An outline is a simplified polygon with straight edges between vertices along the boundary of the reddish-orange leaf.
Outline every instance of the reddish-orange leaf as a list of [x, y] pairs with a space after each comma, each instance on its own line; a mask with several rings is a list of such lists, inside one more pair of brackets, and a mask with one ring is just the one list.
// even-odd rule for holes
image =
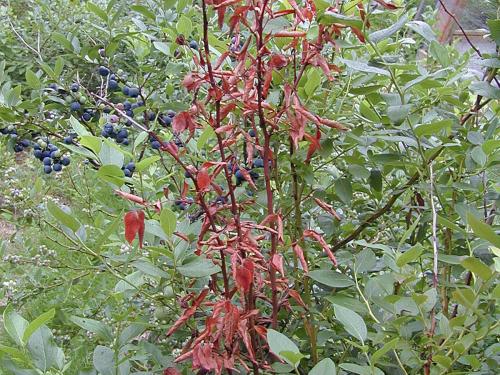
[[303, 249], [297, 244], [293, 244], [293, 249], [298, 259], [301, 264], [303, 270], [307, 273], [308, 271], [308, 265], [304, 255]]
[[236, 285], [245, 293], [247, 293], [250, 289], [251, 283], [252, 285], [253, 277], [252, 273], [250, 270], [243, 266], [237, 266], [236, 269], [235, 273], [235, 277]]
[[301, 306], [307, 309], [307, 307], [302, 299], [300, 295], [296, 290], [292, 289], [289, 290], [289, 295]]
[[192, 306], [187, 309], [183, 312], [183, 314], [170, 328], [167, 332], [167, 337], [171, 335], [191, 317], [195, 314], [196, 310], [205, 298], [207, 295], [209, 291], [209, 289], [204, 289], [198, 296], [192, 304]]
[[197, 182], [198, 188], [200, 192], [205, 191], [207, 191], [210, 186], [211, 180], [209, 173], [208, 175], [208, 171], [206, 168], [202, 168], [197, 174]]
[[137, 211], [133, 211], [126, 213], [124, 217], [125, 231], [125, 237], [128, 242], [132, 243], [138, 233], [139, 236], [139, 245], [141, 249], [143, 242], [144, 230], [145, 226], [144, 221], [145, 216], [143, 211], [139, 210]]
[[377, 3], [381, 5], [387, 9], [394, 10], [400, 8], [394, 4], [387, 2], [383, 0], [375, 0]]
[[184, 111], [179, 113], [174, 117], [173, 124], [173, 128], [174, 132], [180, 133], [184, 131], [186, 129], [190, 129], [190, 130], [195, 128], [195, 124], [191, 116], [188, 111]]
[[283, 263], [283, 256], [282, 258], [281, 254], [278, 254], [274, 253], [271, 259], [271, 263], [274, 269], [278, 271], [283, 277], [285, 276], [284, 272]]
[[329, 246], [324, 239], [323, 236], [316, 232], [312, 230], [305, 230], [303, 234], [304, 237], [309, 237], [315, 239], [320, 244], [327, 255], [334, 265], [337, 266], [337, 261], [334, 255]]
[[139, 204], [143, 205], [147, 202], [142, 198], [138, 196], [118, 190], [114, 190], [116, 194], [126, 199]]
[[173, 367], [169, 367], [163, 370], [163, 375], [181, 375], [181, 372], [175, 368]]
[[307, 33], [304, 31], [292, 31], [282, 30], [284, 31], [279, 31], [273, 34], [274, 37], [305, 37]]
[[338, 214], [333, 208], [332, 206], [324, 202], [317, 198], [313, 198], [316, 203], [323, 209], [332, 215], [338, 220], [339, 220], [340, 222], [341, 218]]
[[359, 28], [352, 26], [351, 25], [351, 29], [353, 32], [362, 43], [364, 43], [366, 42], [365, 37], [361, 30]]

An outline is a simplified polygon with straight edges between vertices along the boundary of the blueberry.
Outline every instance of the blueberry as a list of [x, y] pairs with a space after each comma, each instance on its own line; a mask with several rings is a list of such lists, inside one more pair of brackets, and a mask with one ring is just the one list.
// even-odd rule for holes
[[190, 172], [186, 170], [184, 174], [185, 177], [187, 178], [191, 178], [192, 176]]
[[116, 76], [113, 72], [111, 75], [110, 73], [109, 79], [111, 80], [115, 80], [116, 82]]
[[129, 101], [125, 101], [124, 103], [123, 101], [123, 106], [125, 110], [131, 110], [132, 105]]
[[116, 80], [112, 79], [110, 79], [108, 83], [108, 89], [110, 90], [114, 90], [118, 89], [118, 82]]
[[98, 69], [98, 71], [99, 75], [104, 76], [104, 77], [109, 75], [110, 72], [109, 69], [103, 66], [100, 66]]
[[39, 144], [38, 143], [34, 143], [33, 146], [34, 149], [37, 150], [41, 150], [41, 148]]
[[125, 168], [124, 171], [124, 175], [127, 177], [131, 177], [132, 175], [132, 171], [128, 170], [130, 169]]
[[176, 113], [176, 112], [172, 110], [168, 110], [167, 113], [168, 116], [172, 118], [175, 117]]
[[172, 117], [166, 116], [162, 116], [161, 121], [160, 120], [161, 125], [166, 126], [167, 126], [171, 125], [172, 121]]
[[112, 123], [117, 123], [119, 121], [119, 117], [116, 115], [114, 114], [109, 117], [109, 121]]
[[108, 131], [109, 132], [113, 131], [113, 125], [108, 123], [104, 125], [104, 130]]
[[112, 108], [108, 106], [105, 106], [103, 110], [104, 113], [110, 113], [112, 110]]
[[137, 103], [138, 107], [140, 107], [144, 106], [144, 102], [142, 100], [138, 100]]
[[44, 150], [42, 153], [42, 158], [48, 158], [46, 157], [50, 158], [51, 151], [47, 150]]
[[77, 83], [72, 83], [70, 87], [70, 90], [73, 92], [78, 92], [79, 88], [79, 84]]
[[134, 117], [134, 112], [130, 109], [128, 110], [125, 111], [125, 112], [128, 117]]
[[215, 201], [216, 205], [218, 203], [223, 204], [227, 203], [227, 198], [224, 196], [218, 196]]
[[53, 159], [59, 158], [61, 154], [62, 153], [58, 150], [54, 150], [56, 151], [52, 151], [50, 157]]
[[106, 137], [104, 138], [108, 138], [110, 135], [111, 134], [107, 131], [103, 129], [101, 132], [101, 136]]
[[85, 121], [90, 121], [92, 118], [92, 114], [90, 113], [85, 113], [82, 115], [82, 119]]
[[264, 163], [263, 159], [259, 158], [258, 158], [254, 160], [253, 165], [256, 168], [262, 168], [264, 167]]
[[61, 160], [61, 164], [65, 166], [68, 166], [70, 164], [70, 160], [69, 157], [63, 157]]
[[117, 136], [116, 139], [116, 143], [121, 144], [123, 142], [124, 138], [120, 137]]
[[28, 139], [24, 139], [19, 143], [24, 147], [29, 147], [31, 143]]
[[138, 88], [133, 87], [129, 89], [129, 94], [128, 94], [129, 96], [134, 98], [138, 97], [140, 92]]
[[135, 169], [135, 163], [133, 162], [129, 162], [126, 166], [125, 168], [131, 171], [132, 173]]
[[15, 144], [17, 145], [14, 145], [14, 150], [16, 153], [21, 152], [25, 149], [24, 148], [23, 145], [19, 144]]
[[72, 111], [76, 111], [80, 110], [81, 106], [82, 105], [78, 102], [72, 102], [70, 105], [71, 112]]
[[124, 86], [122, 89], [122, 93], [127, 96], [129, 95], [130, 88], [128, 86]]
[[48, 150], [53, 151], [54, 151], [58, 150], [57, 146], [56, 146], [53, 144], [49, 143], [47, 146]]
[[125, 129], [120, 129], [117, 134], [117, 138], [118, 137], [123, 139], [128, 137], [128, 131]]
[[57, 90], [57, 84], [53, 83], [50, 83], [48, 87], [53, 90]]
[[123, 145], [128, 146], [129, 145], [129, 141], [126, 137], [122, 142]]
[[255, 137], [256, 135], [256, 133], [254, 129], [250, 129], [248, 133], [251, 137]]
[[52, 159], [49, 157], [44, 157], [43, 160], [43, 164], [45, 165], [49, 165], [49, 167], [52, 163]]
[[52, 172], [52, 167], [49, 165], [45, 165], [43, 171], [44, 169], [44, 173], [49, 174]]
[[161, 147], [161, 143], [159, 141], [155, 140], [151, 142], [151, 147], [154, 149], [159, 149]]
[[261, 176], [258, 173], [252, 170], [249, 173], [253, 181], [255, 181]]
[[189, 47], [195, 50], [198, 50], [198, 44], [195, 40], [191, 40], [189, 43]]
[[42, 151], [38, 149], [39, 150], [35, 150], [33, 154], [37, 159], [41, 159], [42, 157]]
[[131, 109], [133, 110], [137, 108], [139, 108], [139, 107], [138, 103], [134, 103], [131, 105]]
[[148, 114], [148, 120], [150, 121], [154, 121], [156, 117], [156, 113], [152, 111], [149, 111]]
[[62, 169], [62, 165], [59, 163], [55, 163], [52, 167], [53, 170], [57, 172], [61, 171]]
[[239, 180], [244, 180], [244, 177], [242, 172], [240, 172], [242, 171], [238, 169], [235, 173], [235, 177]]
[[67, 137], [64, 137], [64, 143], [67, 144], [72, 144], [73, 142], [73, 137], [69, 136], [65, 136]]

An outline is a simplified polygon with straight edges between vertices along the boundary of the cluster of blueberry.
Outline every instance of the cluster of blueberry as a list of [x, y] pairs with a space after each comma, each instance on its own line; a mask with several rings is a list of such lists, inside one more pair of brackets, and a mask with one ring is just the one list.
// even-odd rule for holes
[[[246, 172], [247, 171], [254, 182], [258, 180], [260, 176], [258, 172], [254, 169], [264, 168], [264, 163], [262, 158], [256, 158], [253, 162], [252, 168], [245, 167]], [[231, 173], [235, 176], [236, 180], [236, 186], [238, 186], [245, 182], [244, 174], [243, 173], [238, 165], [234, 165], [229, 162], [228, 167]]]
[[183, 211], [187, 209], [190, 205], [194, 203], [194, 201], [192, 198], [188, 197], [184, 199], [176, 199], [174, 202], [174, 209], [177, 209]]
[[115, 129], [114, 125], [110, 123], [106, 123], [103, 128], [101, 132], [101, 135], [106, 138], [111, 138], [115, 139], [116, 143], [126, 145], [124, 146], [129, 145], [128, 135], [128, 130], [124, 128], [117, 128]]
[[126, 177], [132, 177], [133, 173], [135, 170], [135, 163], [133, 162], [129, 162], [129, 163], [123, 166], [122, 169]]
[[62, 155], [61, 151], [54, 144], [50, 143], [48, 139], [40, 139], [33, 144], [34, 151], [33, 155], [43, 163], [43, 167], [44, 173], [49, 174], [53, 171], [58, 172], [62, 171], [63, 167], [70, 165], [70, 157]]
[[233, 36], [229, 47], [230, 52], [235, 53], [240, 52], [243, 45], [244, 44], [243, 39], [239, 38], [240, 37]]

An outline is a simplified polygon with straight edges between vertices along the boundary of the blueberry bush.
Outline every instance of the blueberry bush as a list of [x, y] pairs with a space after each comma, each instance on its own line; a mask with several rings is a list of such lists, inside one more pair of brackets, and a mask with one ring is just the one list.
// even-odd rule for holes
[[[498, 365], [500, 239], [497, 206], [500, 200], [499, 169], [500, 56], [473, 49], [461, 55], [452, 45], [441, 45], [433, 25], [436, 8], [428, 6], [421, 21], [413, 18], [419, 1], [229, 0], [130, 0], [20, 0], [0, 3], [0, 166], [4, 176], [0, 183], [0, 312], [0, 375], [259, 374], [493, 374]], [[500, 20], [488, 19], [490, 41], [500, 46]], [[476, 77], [467, 64], [476, 53], [485, 75]]]

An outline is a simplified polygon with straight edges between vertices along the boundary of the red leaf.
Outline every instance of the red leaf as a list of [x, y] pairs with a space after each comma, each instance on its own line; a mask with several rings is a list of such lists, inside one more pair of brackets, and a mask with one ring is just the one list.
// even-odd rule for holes
[[288, 60], [284, 55], [280, 54], [272, 54], [270, 58], [269, 65], [271, 68], [280, 69], [284, 67], [288, 64]]
[[139, 244], [140, 248], [142, 248], [144, 232], [145, 225], [144, 220], [145, 217], [144, 212], [139, 210], [140, 211], [133, 211], [126, 213], [124, 217], [125, 231], [125, 237], [128, 242], [132, 243], [138, 233], [139, 236]]
[[394, 10], [399, 8], [399, 7], [391, 3], [389, 3], [383, 0], [375, 0], [377, 3], [381, 5], [387, 9], [389, 9]]
[[308, 149], [306, 160], [306, 162], [308, 162], [316, 151], [317, 150], [321, 148], [321, 146], [319, 142], [321, 138], [321, 133], [318, 127], [317, 126], [316, 137], [313, 137], [306, 133], [305, 137], [311, 142]]
[[194, 302], [193, 301], [192, 306], [186, 309], [183, 314], [172, 326], [166, 333], [167, 337], [171, 335], [191, 317], [195, 314], [196, 310], [203, 301], [207, 295], [209, 291], [209, 289], [204, 289], [198, 296]]
[[332, 206], [324, 202], [317, 198], [313, 198], [316, 203], [324, 210], [331, 214], [333, 216], [338, 220], [339, 220], [340, 222], [341, 218], [338, 214], [333, 208]]
[[118, 190], [114, 190], [116, 194], [122, 197], [131, 201], [132, 202], [137, 203], [143, 205], [147, 202], [142, 198], [138, 196], [128, 193]]
[[275, 37], [294, 37], [292, 38], [299, 37], [304, 37], [308, 34], [304, 31], [294, 31], [282, 30], [284, 31], [279, 31], [273, 34], [271, 34]]
[[300, 295], [296, 290], [292, 289], [289, 290], [289, 295], [301, 306], [307, 309], [307, 307], [302, 299]]
[[305, 238], [306, 237], [309, 237], [314, 239], [319, 242], [325, 252], [335, 266], [337, 266], [337, 261], [334, 255], [329, 246], [324, 239], [320, 234], [312, 230], [305, 230], [303, 234]]
[[285, 276], [284, 272], [283, 263], [283, 258], [280, 254], [276, 254], [276, 253], [272, 256], [271, 261], [271, 263], [274, 269], [278, 271], [283, 277]]
[[235, 103], [231, 103], [224, 106], [220, 109], [220, 119], [221, 121], [226, 118], [226, 116], [236, 108], [236, 104]]
[[181, 375], [181, 372], [175, 368], [173, 367], [169, 367], [163, 370], [163, 375]]
[[364, 43], [366, 42], [365, 37], [361, 30], [359, 28], [352, 26], [351, 25], [351, 29], [353, 32], [362, 43]]
[[300, 262], [303, 269], [307, 274], [308, 271], [308, 265], [304, 255], [303, 249], [297, 244], [293, 244], [293, 249], [296, 255]]
[[247, 268], [243, 266], [237, 266], [236, 268], [235, 277], [236, 285], [245, 293], [247, 293], [250, 289], [253, 279], [253, 273]]
[[174, 118], [173, 123], [173, 128], [174, 132], [179, 133], [183, 132], [185, 129], [189, 128], [190, 130], [195, 128], [195, 124], [189, 112], [186, 111], [178, 113]]
[[197, 185], [200, 192], [207, 191], [210, 186], [211, 180], [211, 179], [206, 168], [202, 168], [197, 174]]
[[239, 169], [239, 170], [245, 179], [253, 189], [257, 190], [257, 188], [253, 181], [253, 180], [249, 173], [246, 169], [242, 168]]

